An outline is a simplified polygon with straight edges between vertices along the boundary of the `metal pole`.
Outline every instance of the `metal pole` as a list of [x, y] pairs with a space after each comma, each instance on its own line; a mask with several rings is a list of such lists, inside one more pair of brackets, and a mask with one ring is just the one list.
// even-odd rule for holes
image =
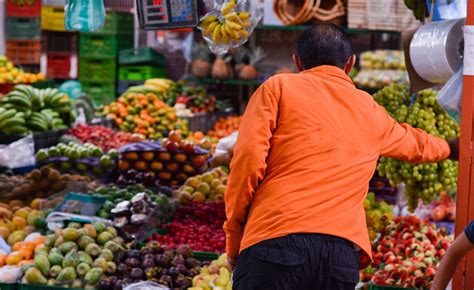
[[[474, 129], [474, 106], [473, 102], [474, 98], [474, 76], [464, 75], [461, 123], [460, 154], [459, 164], [458, 185], [456, 212], [456, 225], [455, 223], [456, 236], [460, 236], [468, 222], [474, 220], [474, 194], [470, 194], [474, 189], [474, 166], [472, 162], [473, 153]], [[474, 289], [474, 252], [472, 252], [462, 261], [457, 270], [453, 280], [453, 289]], [[469, 0], [467, 14], [466, 25], [474, 25], [474, 0]]]

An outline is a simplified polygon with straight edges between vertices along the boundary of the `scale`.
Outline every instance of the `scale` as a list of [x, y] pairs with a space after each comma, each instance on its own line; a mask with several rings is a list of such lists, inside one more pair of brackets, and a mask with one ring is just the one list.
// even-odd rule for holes
[[198, 0], [136, 0], [139, 23], [141, 28], [147, 30], [161, 30], [183, 28], [196, 27], [199, 22], [199, 10], [201, 6]]

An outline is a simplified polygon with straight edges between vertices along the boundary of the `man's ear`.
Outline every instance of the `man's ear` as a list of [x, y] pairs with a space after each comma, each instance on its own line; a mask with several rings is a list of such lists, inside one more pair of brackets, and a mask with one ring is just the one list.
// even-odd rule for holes
[[355, 65], [356, 61], [356, 55], [354, 54], [350, 56], [350, 57], [346, 63], [345, 70], [344, 68], [345, 73], [349, 75], [350, 71], [351, 72]]
[[293, 54], [292, 56], [294, 64], [298, 71], [300, 72], [305, 70], [300, 58], [297, 54]]

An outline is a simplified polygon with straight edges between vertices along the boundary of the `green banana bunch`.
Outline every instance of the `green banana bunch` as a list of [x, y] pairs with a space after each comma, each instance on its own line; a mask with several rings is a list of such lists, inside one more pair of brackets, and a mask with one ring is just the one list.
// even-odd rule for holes
[[4, 109], [0, 111], [0, 131], [5, 133], [16, 134], [23, 134], [29, 132], [25, 125], [25, 120], [23, 112], [19, 112], [14, 109]]

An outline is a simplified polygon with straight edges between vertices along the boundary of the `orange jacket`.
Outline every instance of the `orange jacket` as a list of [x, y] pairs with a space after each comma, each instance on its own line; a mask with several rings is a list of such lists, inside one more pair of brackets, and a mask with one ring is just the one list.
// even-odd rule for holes
[[250, 100], [240, 126], [225, 197], [227, 220], [224, 225], [227, 241], [227, 255], [235, 259], [241, 251], [261, 241], [294, 233], [319, 233], [341, 237], [351, 241], [363, 250], [359, 254], [363, 269], [371, 262], [371, 246], [368, 236], [363, 203], [368, 191], [368, 184], [376, 168], [377, 161], [380, 156], [392, 157], [411, 162], [436, 162], [446, 159], [450, 152], [448, 142], [405, 124], [399, 124], [365, 92], [357, 89], [343, 70], [332, 66], [321, 66], [295, 74], [285, 74], [272, 77], [259, 87]]

